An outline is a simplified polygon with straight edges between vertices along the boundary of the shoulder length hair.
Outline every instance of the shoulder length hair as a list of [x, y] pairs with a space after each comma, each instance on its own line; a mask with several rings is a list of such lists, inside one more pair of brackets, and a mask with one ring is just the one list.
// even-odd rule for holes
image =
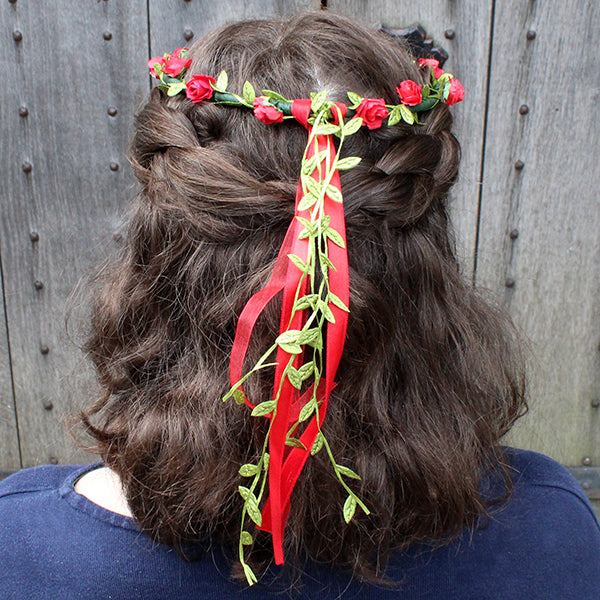
[[[98, 275], [87, 348], [102, 387], [101, 397], [80, 416], [97, 452], [121, 477], [131, 510], [142, 528], [155, 540], [183, 550], [187, 543], [207, 536], [229, 547], [237, 544], [241, 506], [239, 465], [257, 460], [264, 440], [266, 419], [251, 418], [249, 409], [220, 401], [228, 386], [228, 362], [238, 316], [248, 299], [266, 283], [294, 210], [294, 198], [307, 132], [296, 122], [267, 127], [247, 111], [171, 97], [155, 89], [137, 116], [131, 161], [141, 187], [131, 213], [123, 249]], [[309, 459], [294, 492], [283, 546], [287, 558], [306, 556], [374, 575], [392, 548], [405, 548], [418, 541], [446, 541], [476, 522], [487, 506], [479, 488], [485, 472], [497, 467], [510, 480], [498, 441], [526, 409], [524, 368], [517, 334], [508, 316], [488, 302], [459, 272], [448, 218], [447, 194], [457, 175], [460, 149], [452, 133], [449, 107], [442, 103], [421, 117], [422, 126], [399, 125], [355, 133], [344, 145], [345, 155], [363, 157], [360, 165], [342, 174], [350, 269], [350, 317], [344, 353], [323, 428], [339, 462], [353, 467], [361, 477], [357, 492], [372, 512], [345, 525], [341, 511], [345, 497], [324, 451]], [[211, 34], [191, 47], [191, 73], [229, 73], [230, 89], [240, 90], [247, 79], [258, 89], [274, 89], [289, 98], [307, 97], [311, 91], [326, 90], [330, 100], [347, 102], [346, 91], [397, 103], [396, 86], [406, 78], [425, 84], [429, 69], [419, 69], [403, 44], [341, 16], [313, 12], [288, 19], [234, 23]], [[257, 359], [278, 333], [278, 306], [273, 306], [259, 322], [248, 358]], [[268, 553], [270, 536], [257, 531], [250, 561], [260, 562]], [[270, 399], [271, 382], [260, 375], [249, 384], [253, 399]]]

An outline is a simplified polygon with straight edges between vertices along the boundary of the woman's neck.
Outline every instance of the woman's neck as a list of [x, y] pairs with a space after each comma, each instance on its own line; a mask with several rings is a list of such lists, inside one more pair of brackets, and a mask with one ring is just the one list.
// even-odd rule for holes
[[102, 467], [88, 472], [78, 479], [74, 486], [77, 493], [84, 496], [94, 503], [108, 510], [132, 518], [132, 514], [128, 506], [119, 475], [107, 467]]

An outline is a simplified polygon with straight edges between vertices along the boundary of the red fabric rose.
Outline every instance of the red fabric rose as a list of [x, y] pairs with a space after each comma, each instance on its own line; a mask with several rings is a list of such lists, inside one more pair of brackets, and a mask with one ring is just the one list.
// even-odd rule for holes
[[363, 125], [366, 125], [370, 130], [381, 127], [383, 119], [388, 116], [389, 112], [383, 99], [374, 99], [364, 98], [356, 109], [356, 113], [355, 116], [363, 119]]
[[180, 75], [181, 71], [188, 68], [191, 64], [191, 59], [186, 59], [182, 58], [172, 55], [170, 55], [166, 60], [163, 66], [163, 72], [167, 75], [172, 77], [176, 77]]
[[449, 105], [452, 105], [464, 99], [465, 92], [464, 88], [458, 79], [452, 78], [450, 81], [450, 87], [448, 96], [445, 102]]
[[187, 52], [189, 49], [185, 47], [180, 47], [182, 48], [177, 48], [171, 55], [179, 58], [183, 58], [182, 56], [182, 52]]
[[418, 61], [418, 66], [421, 67], [426, 66], [430, 66], [433, 68], [434, 76], [437, 79], [444, 74], [444, 70], [439, 67], [439, 61], [435, 59], [429, 58], [420, 58]]
[[193, 75], [187, 84], [186, 91], [186, 96], [195, 103], [210, 99], [212, 96], [214, 91], [212, 85], [216, 83], [215, 78], [202, 74], [197, 75]]
[[265, 97], [256, 97], [254, 101], [254, 113], [256, 117], [264, 123], [269, 124], [284, 122], [284, 117], [283, 113], [273, 106], [265, 105], [264, 103], [266, 99]]
[[414, 106], [420, 104], [422, 100], [422, 90], [421, 85], [416, 84], [413, 80], [404, 80], [396, 89], [401, 99], [402, 103], [408, 106]]
[[158, 76], [156, 72], [155, 71], [154, 65], [157, 63], [164, 67], [165, 61], [166, 63], [166, 58], [163, 56], [152, 57], [148, 62], [147, 65], [150, 70], [151, 75], [156, 78], [158, 78]]

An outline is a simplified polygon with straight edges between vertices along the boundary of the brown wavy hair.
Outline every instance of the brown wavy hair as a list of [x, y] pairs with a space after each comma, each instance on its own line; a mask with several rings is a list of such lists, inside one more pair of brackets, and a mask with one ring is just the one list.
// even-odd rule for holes
[[[141, 189], [133, 207], [122, 251], [98, 275], [87, 351], [96, 368], [103, 394], [81, 417], [97, 453], [120, 475], [133, 516], [154, 540], [176, 547], [182, 554], [188, 542], [207, 537], [231, 548], [237, 545], [242, 500], [237, 493], [240, 465], [258, 460], [267, 420], [251, 417], [248, 409], [220, 399], [228, 389], [228, 362], [238, 316], [248, 299], [266, 283], [291, 218], [306, 131], [295, 122], [266, 126], [247, 111], [167, 96], [156, 88], [137, 116], [131, 159]], [[351, 466], [362, 477], [356, 488], [372, 515], [359, 514], [346, 526], [341, 512], [345, 497], [324, 451], [309, 459], [294, 492], [283, 545], [287, 559], [305, 556], [377, 576], [391, 549], [405, 548], [418, 541], [445, 543], [487, 510], [479, 488], [485, 472], [495, 467], [510, 481], [499, 440], [526, 409], [524, 366], [518, 336], [508, 316], [483, 297], [459, 272], [448, 216], [446, 196], [457, 175], [461, 148], [452, 133], [450, 109], [443, 102], [421, 117], [423, 126], [400, 124], [371, 131], [364, 128], [345, 142], [344, 156], [362, 156], [360, 165], [341, 174], [347, 227], [350, 274], [350, 314], [346, 344], [324, 429], [339, 463]], [[191, 47], [191, 73], [229, 73], [229, 89], [240, 90], [247, 79], [258, 89], [274, 89], [289, 98], [306, 98], [311, 91], [326, 90], [330, 100], [345, 102], [347, 91], [396, 104], [396, 85], [405, 78], [425, 83], [428, 69], [418, 69], [404, 44], [348, 19], [327, 13], [309, 13], [286, 19], [234, 23], [214, 32]], [[273, 306], [260, 321], [247, 362], [252, 365], [278, 333], [278, 306]], [[264, 564], [271, 537], [258, 531], [249, 562]], [[256, 402], [271, 398], [269, 377], [256, 376], [249, 390]]]

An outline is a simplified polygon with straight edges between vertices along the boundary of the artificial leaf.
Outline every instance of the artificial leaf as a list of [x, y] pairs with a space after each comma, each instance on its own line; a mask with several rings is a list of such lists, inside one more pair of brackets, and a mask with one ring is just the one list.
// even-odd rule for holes
[[311, 193], [307, 193], [309, 194], [304, 195], [298, 204], [298, 211], [303, 211], [308, 209], [312, 207], [317, 202], [318, 198]]
[[296, 344], [286, 343], [279, 343], [280, 348], [286, 352], [290, 354], [298, 354], [302, 353], [302, 347]]
[[250, 533], [246, 531], [242, 531], [241, 533], [240, 540], [243, 545], [252, 545], [253, 541], [253, 539]]
[[311, 94], [311, 112], [316, 113], [320, 111], [323, 107], [326, 101], [326, 91], [322, 91], [318, 93]]
[[325, 235], [334, 243], [341, 248], [345, 248], [345, 244], [343, 239], [341, 235], [335, 230], [329, 227], [325, 231]]
[[361, 157], [347, 157], [340, 160], [336, 163], [336, 168], [339, 170], [347, 170], [356, 167], [361, 161]]
[[409, 124], [413, 124], [415, 120], [415, 116], [413, 112], [406, 106], [404, 105], [400, 105], [399, 107], [401, 112], [402, 118], [403, 120]]
[[348, 97], [350, 100], [352, 104], [351, 108], [355, 108], [360, 105], [362, 101], [362, 97], [359, 95], [355, 93], [351, 92], [347, 92]]
[[307, 379], [312, 373], [314, 369], [314, 363], [315, 362], [311, 361], [307, 363], [306, 363], [299, 368], [298, 370], [299, 374], [302, 379], [303, 380]]
[[298, 299], [294, 305], [294, 309], [298, 308], [298, 310], [310, 307], [315, 307], [318, 300], [318, 294], [308, 294]]
[[168, 75], [167, 75], [161, 70], [159, 73], [159, 77], [162, 82], [168, 86], [170, 83], [174, 83], [181, 80], [177, 79]]
[[254, 498], [254, 501], [248, 500], [246, 503], [246, 507], [248, 514], [255, 524], [260, 527], [262, 524], [262, 516], [257, 504], [254, 496], [251, 497]]
[[402, 120], [402, 114], [400, 108], [400, 106], [395, 106], [390, 113], [388, 119], [388, 126], [392, 126], [396, 124]]
[[325, 135], [338, 134], [340, 130], [340, 126], [332, 124], [326, 124], [324, 125], [320, 125], [313, 130], [314, 135]]
[[244, 477], [250, 477], [255, 475], [258, 471], [258, 466], [253, 464], [244, 464], [239, 470], [239, 474]]
[[298, 419], [301, 422], [305, 421], [311, 416], [315, 409], [315, 403], [313, 399], [312, 399], [304, 405], [300, 412]]
[[274, 91], [266, 89], [262, 89], [262, 93], [270, 99], [273, 100], [277, 100], [285, 102], [287, 102], [287, 99], [280, 94]]
[[444, 100], [447, 100], [448, 96], [449, 96], [450, 90], [451, 85], [449, 81], [444, 84], [443, 95]]
[[288, 254], [288, 257], [293, 264], [299, 268], [301, 272], [306, 272], [308, 268], [306, 264], [301, 258], [294, 254]]
[[246, 81], [243, 87], [243, 96], [245, 101], [250, 104], [254, 104], [253, 103], [256, 97], [255, 90], [250, 82]]
[[315, 154], [311, 158], [304, 161], [303, 162], [301, 170], [302, 174], [307, 175], [311, 175], [315, 170], [317, 166], [318, 162], [318, 158]]
[[237, 388], [238, 389], [234, 390], [233, 395], [235, 402], [239, 405], [245, 404], [246, 398], [244, 393], [241, 389]]
[[290, 447], [294, 447], [303, 449], [307, 451], [308, 450], [306, 447], [299, 439], [291, 437], [286, 439], [285, 445]]
[[[245, 402], [245, 396], [243, 392], [239, 387], [235, 387], [230, 389], [222, 398], [223, 402], [226, 402], [230, 397], [234, 397], [234, 398], [239, 405], [238, 399], [241, 395], [242, 400], [241, 404]], [[240, 381], [237, 385], [241, 384]]]
[[355, 497], [351, 495], [349, 495], [346, 500], [343, 507], [343, 516], [346, 523], [349, 523], [353, 517], [355, 512], [357, 503]]
[[313, 235], [317, 232], [317, 228], [316, 223], [313, 222], [303, 217], [297, 215], [296, 219], [303, 225], [304, 225], [310, 234]]
[[267, 471], [268, 469], [270, 457], [269, 453], [265, 453], [263, 457], [263, 467], [264, 471]]
[[246, 500], [251, 492], [250, 491], [247, 487], [242, 486], [238, 486], [238, 491], [243, 499]]
[[328, 184], [326, 192], [327, 196], [333, 201], [337, 203], [343, 203], [343, 197], [341, 192], [338, 188], [331, 184]]
[[328, 305], [323, 306], [323, 314], [328, 322], [333, 323], [335, 323], [335, 318], [333, 314], [333, 313]]
[[331, 269], [335, 271], [337, 271], [336, 267], [332, 263], [329, 258], [324, 255], [320, 255], [320, 263], [322, 270], [326, 267], [326, 268]]
[[289, 367], [286, 373], [289, 381], [296, 389], [300, 389], [302, 386], [302, 379], [297, 369], [293, 367]]
[[360, 476], [351, 469], [347, 467], [340, 465], [336, 465], [336, 470], [341, 474], [348, 477], [355, 479], [361, 479]]
[[330, 291], [328, 295], [329, 301], [335, 305], [338, 308], [345, 311], [345, 312], [349, 312], [348, 308], [339, 297]]
[[214, 86], [216, 90], [222, 91], [226, 91], [228, 83], [228, 77], [227, 73], [223, 70], [219, 75], [216, 82]]
[[345, 124], [343, 128], [343, 135], [350, 135], [355, 133], [359, 130], [363, 123], [363, 119], [360, 117], [354, 117]]
[[263, 416], [271, 412], [275, 409], [277, 403], [273, 400], [265, 401], [255, 406], [251, 413], [251, 416]]
[[302, 344], [312, 344], [320, 338], [321, 333], [319, 328], [313, 328], [308, 330], [301, 332], [297, 339], [297, 343]]
[[249, 489], [243, 486], [238, 486], [238, 490], [245, 502], [245, 506], [248, 513], [251, 518], [259, 527], [262, 523], [262, 516], [258, 507], [258, 501], [256, 497], [253, 492]]
[[254, 583], [257, 583], [257, 579], [254, 573], [250, 567], [246, 563], [242, 563], [244, 571], [248, 583], [251, 587]]
[[318, 351], [322, 351], [323, 347], [323, 340], [320, 336], [316, 341], [314, 341], [311, 345], [314, 349]]
[[284, 332], [277, 337], [276, 342], [277, 344], [284, 343], [296, 343], [301, 330], [291, 329]]
[[320, 430], [316, 437], [313, 445], [311, 451], [311, 455], [313, 455], [317, 454], [324, 444], [324, 437]]
[[300, 298], [294, 303], [293, 308], [295, 311], [298, 310], [303, 310], [310, 307], [312, 304], [308, 297], [305, 296]]
[[448, 82], [453, 78], [452, 74], [448, 72], [444, 72], [436, 82], [440, 85], [446, 85], [444, 84]]
[[309, 192], [317, 198], [319, 198], [321, 194], [322, 190], [322, 183], [316, 180], [311, 177], [307, 179], [306, 183], [307, 189], [308, 187]]
[[169, 84], [168, 90], [167, 93], [168, 96], [174, 96], [186, 89], [186, 85], [185, 82], [179, 82], [177, 83]]

